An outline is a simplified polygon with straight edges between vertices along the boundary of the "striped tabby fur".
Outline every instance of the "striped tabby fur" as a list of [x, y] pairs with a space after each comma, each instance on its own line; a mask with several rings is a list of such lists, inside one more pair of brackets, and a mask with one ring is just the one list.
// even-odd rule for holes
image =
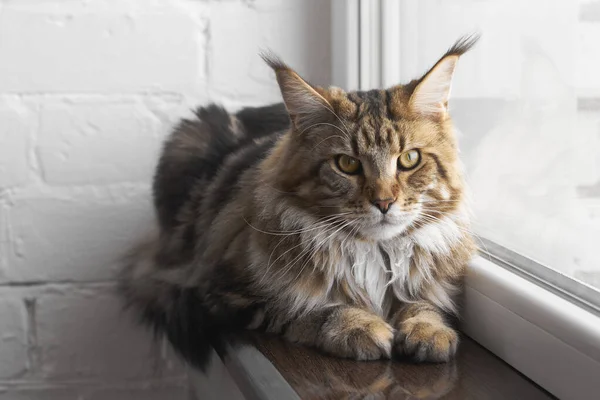
[[[165, 334], [177, 350], [190, 361], [200, 365], [212, 335], [225, 329], [248, 328], [279, 334], [291, 341], [319, 348], [328, 354], [362, 360], [392, 357], [394, 353], [420, 361], [447, 361], [455, 352], [459, 337], [447, 319], [456, 313], [455, 296], [459, 293], [464, 269], [474, 250], [464, 203], [463, 182], [452, 125], [447, 109], [452, 74], [458, 58], [473, 45], [477, 38], [461, 38], [421, 79], [384, 90], [348, 92], [332, 87], [326, 89], [312, 86], [279, 60], [266, 55], [266, 61], [275, 71], [285, 104], [245, 109], [233, 115], [214, 104], [197, 110], [195, 119], [182, 121], [165, 144], [154, 180], [154, 198], [158, 222], [158, 231], [130, 254], [121, 276], [121, 290], [129, 306], [160, 333]], [[398, 166], [398, 156], [414, 148], [420, 152], [420, 163], [410, 171]], [[336, 160], [342, 153], [361, 161], [361, 170], [355, 175], [344, 173]], [[381, 201], [392, 206], [380, 208]]]

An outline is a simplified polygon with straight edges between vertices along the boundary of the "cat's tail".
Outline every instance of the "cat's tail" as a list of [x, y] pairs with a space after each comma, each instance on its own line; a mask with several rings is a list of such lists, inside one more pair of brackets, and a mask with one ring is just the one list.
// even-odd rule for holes
[[204, 369], [209, 362], [211, 335], [216, 331], [218, 323], [205, 308], [201, 287], [188, 285], [185, 278], [186, 271], [180, 267], [171, 268], [159, 265], [157, 252], [159, 248], [158, 235], [154, 235], [132, 250], [124, 259], [119, 278], [119, 291], [125, 300], [126, 308], [131, 309], [140, 319], [143, 324], [149, 326], [158, 337], [165, 336], [180, 355], [194, 366]]

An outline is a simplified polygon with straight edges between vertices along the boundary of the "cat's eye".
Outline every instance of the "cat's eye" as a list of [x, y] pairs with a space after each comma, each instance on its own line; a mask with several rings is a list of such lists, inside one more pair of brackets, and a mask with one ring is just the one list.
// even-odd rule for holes
[[419, 163], [421, 158], [420, 153], [418, 150], [413, 149], [406, 152], [402, 153], [398, 159], [398, 169], [409, 170], [416, 167]]
[[358, 174], [361, 170], [361, 164], [359, 160], [355, 158], [351, 157], [347, 155], [340, 155], [336, 157], [336, 163], [338, 168], [343, 172], [350, 175]]

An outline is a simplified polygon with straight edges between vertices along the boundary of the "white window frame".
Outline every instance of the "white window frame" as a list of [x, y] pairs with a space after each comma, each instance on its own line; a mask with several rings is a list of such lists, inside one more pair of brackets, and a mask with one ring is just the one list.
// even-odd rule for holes
[[[600, 394], [600, 317], [598, 312], [575, 301], [559, 292], [507, 267], [510, 262], [486, 254], [477, 257], [470, 263], [465, 283], [465, 297], [462, 319], [462, 331], [552, 394], [562, 399], [590, 399]], [[406, 82], [424, 72], [416, 70], [416, 17], [411, 2], [396, 0], [332, 0], [332, 80], [334, 85], [349, 90], [364, 90]], [[388, 39], [402, 37], [401, 45]], [[403, 79], [399, 82], [394, 81], [399, 75]]]

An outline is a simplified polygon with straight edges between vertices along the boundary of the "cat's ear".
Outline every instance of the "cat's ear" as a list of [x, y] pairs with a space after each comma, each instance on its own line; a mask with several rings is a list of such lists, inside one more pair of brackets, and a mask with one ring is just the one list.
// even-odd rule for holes
[[479, 38], [479, 35], [469, 35], [459, 39], [419, 81], [412, 94], [409, 101], [409, 105], [413, 112], [423, 115], [433, 117], [443, 117], [447, 111], [454, 71], [459, 58], [463, 54], [473, 47]]
[[264, 53], [260, 55], [268, 65], [274, 70], [282, 95], [287, 110], [290, 116], [292, 122], [297, 129], [301, 130], [312, 124], [327, 118], [330, 113], [332, 108], [328, 101], [319, 93], [317, 88], [315, 88], [297, 74], [294, 70], [289, 67], [276, 56], [270, 53]]

